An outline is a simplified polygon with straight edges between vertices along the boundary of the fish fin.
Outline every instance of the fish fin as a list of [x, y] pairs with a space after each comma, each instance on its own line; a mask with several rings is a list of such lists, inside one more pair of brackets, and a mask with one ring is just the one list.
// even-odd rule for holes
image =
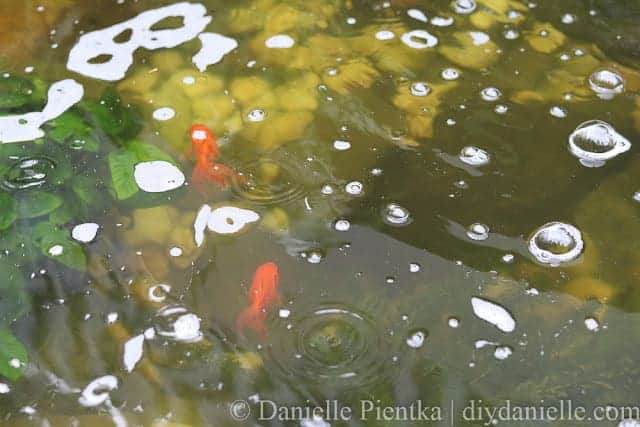
[[236, 329], [240, 336], [244, 338], [244, 331], [248, 328], [257, 333], [261, 338], [265, 338], [266, 332], [264, 322], [266, 318], [266, 313], [258, 308], [252, 306], [244, 309], [238, 316], [236, 320]]

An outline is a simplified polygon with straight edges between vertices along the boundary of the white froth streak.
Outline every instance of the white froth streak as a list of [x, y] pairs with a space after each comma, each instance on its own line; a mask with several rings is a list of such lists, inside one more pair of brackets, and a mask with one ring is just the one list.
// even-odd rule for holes
[[[136, 50], [141, 47], [151, 50], [163, 48], [172, 48], [191, 40], [201, 33], [210, 22], [212, 18], [206, 15], [207, 11], [203, 5], [186, 2], [180, 2], [172, 5], [143, 12], [131, 19], [100, 30], [92, 31], [81, 36], [77, 44], [73, 46], [68, 57], [67, 68], [80, 74], [92, 78], [109, 81], [116, 81], [125, 77], [126, 72], [133, 62], [133, 55]], [[182, 17], [184, 26], [178, 28], [159, 30], [151, 30], [154, 25], [168, 17]], [[119, 43], [115, 42], [114, 38], [128, 30], [132, 32], [129, 40]], [[91, 60], [102, 55], [106, 56], [107, 60], [100, 63], [90, 63]]]
[[516, 324], [515, 321], [509, 312], [497, 304], [474, 296], [471, 300], [474, 313], [477, 317], [490, 323], [499, 329], [504, 332], [514, 332]]
[[67, 79], [53, 83], [49, 89], [47, 102], [44, 108], [41, 112], [33, 112], [20, 115], [15, 115], [0, 117], [0, 143], [13, 143], [30, 141], [44, 137], [44, 132], [39, 128], [46, 122], [56, 118], [62, 114], [82, 99], [84, 93], [84, 89], [82, 85], [73, 79]]
[[213, 65], [221, 61], [224, 57], [226, 55], [238, 47], [238, 43], [235, 39], [214, 33], [203, 33], [198, 36], [202, 44], [202, 48], [197, 54], [193, 56], [192, 60], [194, 64], [200, 72], [204, 72], [208, 66]]

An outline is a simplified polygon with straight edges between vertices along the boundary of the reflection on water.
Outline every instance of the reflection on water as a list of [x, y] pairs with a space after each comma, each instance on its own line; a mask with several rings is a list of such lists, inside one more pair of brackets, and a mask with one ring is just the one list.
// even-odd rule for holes
[[[0, 220], [0, 417], [6, 426], [187, 426], [236, 425], [231, 403], [240, 400], [253, 410], [246, 424], [290, 425], [278, 420], [260, 421], [255, 411], [264, 399], [285, 406], [313, 406], [334, 398], [342, 407], [359, 407], [363, 398], [393, 406], [413, 403], [450, 408], [481, 399], [491, 406], [509, 400], [532, 404], [569, 399], [576, 405], [623, 405], [640, 391], [637, 353], [640, 303], [638, 287], [638, 145], [640, 114], [637, 32], [628, 21], [638, 10], [629, 2], [481, 0], [433, 1], [346, 1], [250, 0], [243, 2], [84, 2], [67, 1], [0, 4]], [[445, 413], [447, 425], [482, 425], [456, 413]], [[297, 419], [293, 425], [327, 425], [331, 420], [319, 416]], [[350, 425], [390, 425], [371, 420], [352, 420]]]

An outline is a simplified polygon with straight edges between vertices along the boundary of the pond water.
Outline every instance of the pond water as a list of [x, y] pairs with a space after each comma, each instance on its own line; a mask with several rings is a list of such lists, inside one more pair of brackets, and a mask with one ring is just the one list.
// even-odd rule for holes
[[640, 426], [640, 246], [640, 32], [640, 8], [634, 0], [521, 1], [517, 0], [265, 0], [174, 2], [168, 0], [0, 1], [0, 305], [0, 425], [5, 426], [98, 426], [355, 425], [491, 425], [490, 411], [510, 405], [544, 410], [563, 405], [585, 408], [589, 417], [577, 422], [571, 415], [501, 419], [498, 425]]

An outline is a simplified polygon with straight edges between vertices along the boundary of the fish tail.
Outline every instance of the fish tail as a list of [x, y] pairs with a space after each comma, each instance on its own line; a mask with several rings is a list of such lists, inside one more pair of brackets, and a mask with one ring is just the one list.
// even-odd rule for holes
[[266, 332], [264, 322], [266, 318], [266, 314], [259, 307], [251, 306], [244, 309], [238, 316], [236, 320], [236, 329], [240, 336], [245, 337], [244, 333], [247, 327], [257, 333], [261, 338], [265, 338]]

